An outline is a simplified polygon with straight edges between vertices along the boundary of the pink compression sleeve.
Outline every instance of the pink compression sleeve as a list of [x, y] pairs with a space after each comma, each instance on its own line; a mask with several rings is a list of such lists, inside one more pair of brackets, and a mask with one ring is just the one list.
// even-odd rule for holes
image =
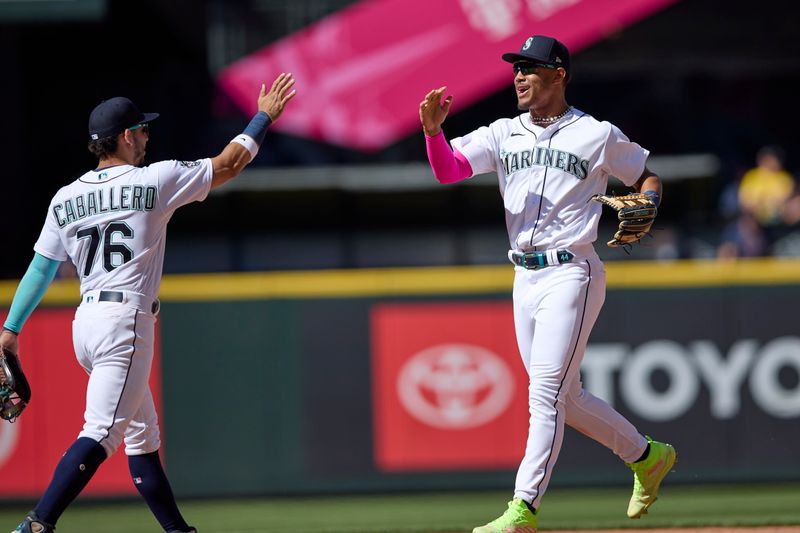
[[470, 164], [464, 155], [457, 150], [452, 150], [445, 139], [443, 131], [440, 131], [437, 135], [430, 137], [426, 135], [426, 145], [428, 158], [435, 177], [440, 183], [445, 184], [454, 183], [469, 177], [472, 175], [472, 169]]

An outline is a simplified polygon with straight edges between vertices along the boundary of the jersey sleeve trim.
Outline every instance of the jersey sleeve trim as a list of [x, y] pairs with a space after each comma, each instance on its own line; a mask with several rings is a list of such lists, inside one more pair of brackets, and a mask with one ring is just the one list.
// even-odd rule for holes
[[37, 243], [34, 247], [34, 252], [50, 260], [60, 262], [66, 261], [69, 257], [66, 252], [60, 256], [44, 249]]
[[634, 172], [629, 178], [622, 176], [615, 176], [627, 186], [631, 187], [637, 183], [644, 173], [646, 167], [647, 159], [649, 156], [649, 151], [643, 148], [642, 149], [644, 152], [644, 156], [642, 159], [641, 167], [638, 172]]

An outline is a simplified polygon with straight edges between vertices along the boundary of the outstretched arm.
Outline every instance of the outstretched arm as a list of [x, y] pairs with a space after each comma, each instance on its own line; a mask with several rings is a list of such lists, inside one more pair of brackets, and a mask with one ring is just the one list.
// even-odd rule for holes
[[464, 155], [457, 151], [452, 150], [445, 139], [441, 126], [447, 115], [452, 101], [452, 96], [446, 97], [442, 103], [442, 96], [447, 87], [443, 87], [430, 91], [420, 105], [419, 113], [425, 136], [428, 159], [436, 179], [442, 184], [453, 183], [472, 176], [472, 168]]
[[56, 275], [60, 262], [36, 253], [21, 281], [13, 298], [7, 319], [0, 334], [0, 346], [14, 353], [18, 353], [18, 343], [17, 336], [20, 332], [24, 324], [38, 304]]
[[242, 134], [238, 135], [224, 148], [222, 152], [211, 160], [213, 168], [212, 189], [220, 186], [238, 175], [255, 156], [263, 140], [269, 125], [278, 120], [289, 100], [293, 98], [297, 91], [291, 89], [295, 82], [291, 74], [283, 73], [276, 78], [268, 92], [263, 84], [258, 99], [258, 112], [245, 129]]

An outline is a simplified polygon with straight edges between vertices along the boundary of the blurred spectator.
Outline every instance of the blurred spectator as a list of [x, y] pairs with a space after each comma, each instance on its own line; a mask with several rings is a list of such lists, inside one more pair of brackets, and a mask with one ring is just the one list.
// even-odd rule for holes
[[771, 246], [786, 227], [800, 221], [800, 197], [797, 193], [794, 177], [785, 169], [786, 159], [784, 150], [777, 146], [764, 146], [756, 154], [756, 166], [744, 173], [734, 191], [733, 187], [726, 188], [720, 198], [720, 212], [728, 223], [721, 236], [718, 254], [719, 258], [756, 257], [769, 255]]
[[743, 211], [726, 226], [721, 237], [721, 243], [718, 249], [718, 258], [723, 259], [732, 259], [742, 257], [758, 257], [767, 255], [768, 249], [768, 241], [764, 231], [753, 214], [747, 211]]
[[726, 183], [720, 192], [718, 200], [718, 213], [725, 222], [730, 221], [737, 217], [740, 211], [739, 194], [739, 190], [742, 179], [742, 177], [748, 169], [746, 168], [737, 168], [734, 174], [735, 178]]
[[785, 153], [779, 146], [765, 146], [758, 151], [756, 159], [757, 166], [744, 174], [739, 187], [738, 196], [741, 211], [751, 213], [762, 227], [767, 227], [782, 223], [782, 217], [786, 203], [795, 191], [795, 184], [793, 176], [785, 169]]
[[792, 195], [785, 203], [782, 213], [782, 220], [785, 225], [790, 226], [797, 226], [800, 222], [800, 190], [797, 185]]

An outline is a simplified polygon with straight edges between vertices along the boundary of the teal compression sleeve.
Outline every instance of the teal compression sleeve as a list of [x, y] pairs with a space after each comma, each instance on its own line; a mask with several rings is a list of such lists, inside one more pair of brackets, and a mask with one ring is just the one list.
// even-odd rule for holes
[[12, 302], [7, 319], [3, 327], [15, 333], [19, 333], [24, 324], [43, 297], [47, 289], [55, 277], [60, 262], [35, 253], [34, 257], [30, 264], [28, 269], [19, 284]]

